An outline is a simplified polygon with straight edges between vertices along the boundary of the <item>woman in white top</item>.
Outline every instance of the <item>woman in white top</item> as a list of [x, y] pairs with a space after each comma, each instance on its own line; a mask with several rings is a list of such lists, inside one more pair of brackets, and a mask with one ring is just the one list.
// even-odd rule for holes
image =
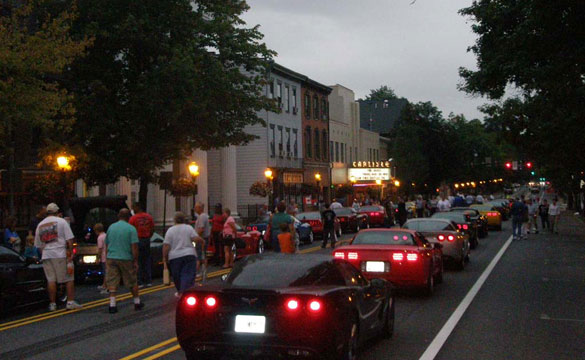
[[549, 205], [549, 209], [548, 211], [550, 219], [551, 228], [551, 232], [558, 234], [558, 222], [560, 215], [560, 209], [557, 203], [557, 199], [555, 198], [552, 203], [552, 204]]
[[194, 242], [198, 242], [203, 243], [203, 239], [198, 236], [194, 228], [186, 223], [186, 216], [181, 212], [177, 212], [174, 218], [175, 224], [166, 232], [163, 244], [163, 261], [168, 264], [178, 295], [193, 286], [195, 281], [197, 266], [196, 262], [197, 260]]

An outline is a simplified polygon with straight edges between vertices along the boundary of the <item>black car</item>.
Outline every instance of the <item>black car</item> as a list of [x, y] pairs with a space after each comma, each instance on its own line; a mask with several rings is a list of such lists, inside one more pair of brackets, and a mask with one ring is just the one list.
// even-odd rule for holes
[[486, 216], [484, 216], [476, 209], [468, 207], [456, 207], [449, 210], [455, 212], [462, 212], [467, 215], [469, 215], [471, 220], [477, 222], [478, 236], [480, 238], [484, 238], [488, 236], [488, 221]]
[[449, 212], [438, 212], [432, 215], [431, 219], [432, 218], [446, 219], [455, 222], [457, 225], [458, 230], [468, 235], [471, 249], [475, 249], [479, 244], [477, 222], [471, 219], [469, 215], [462, 212], [451, 211]]
[[48, 301], [46, 290], [46, 281], [42, 265], [36, 261], [26, 259], [10, 249], [0, 246], [0, 315], [6, 314], [13, 309], [26, 306], [37, 303], [42, 303]]
[[250, 356], [250, 354], [265, 355], [271, 358], [288, 357], [344, 359], [354, 359], [358, 345], [367, 339], [379, 335], [391, 337], [394, 325], [394, 297], [390, 284], [381, 279], [367, 280], [362, 273], [346, 262], [340, 262], [327, 255], [307, 254], [266, 254], [247, 257], [235, 266], [223, 283], [206, 285], [190, 289], [183, 294], [177, 306], [176, 315], [177, 338], [188, 359], [217, 359], [222, 354]]
[[360, 229], [364, 229], [369, 228], [368, 216], [362, 213], [358, 213], [354, 208], [349, 207], [340, 208], [334, 209], [335, 214], [339, 220], [341, 231], [345, 233], [350, 232], [359, 232]]

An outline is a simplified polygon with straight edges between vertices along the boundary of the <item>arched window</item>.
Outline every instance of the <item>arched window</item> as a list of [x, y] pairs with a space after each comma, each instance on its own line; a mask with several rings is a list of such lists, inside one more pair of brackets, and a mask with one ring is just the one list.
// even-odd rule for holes
[[329, 143], [327, 135], [327, 131], [322, 131], [322, 154], [323, 160], [328, 161], [328, 143]]
[[320, 146], [320, 137], [319, 130], [315, 128], [314, 133], [315, 152], [315, 159], [319, 159], [321, 157]]
[[309, 126], [307, 126], [305, 132], [305, 137], [304, 135], [305, 141], [305, 147], [306, 145], [305, 152], [305, 157], [307, 158], [311, 158], [312, 156], [312, 136], [311, 127]]

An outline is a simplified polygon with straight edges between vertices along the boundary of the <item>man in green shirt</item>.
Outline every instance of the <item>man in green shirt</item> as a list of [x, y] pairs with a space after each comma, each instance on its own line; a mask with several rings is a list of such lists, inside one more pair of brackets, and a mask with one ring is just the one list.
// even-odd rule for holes
[[272, 216], [270, 222], [271, 235], [271, 239], [272, 247], [274, 252], [280, 252], [280, 246], [278, 240], [278, 236], [281, 232], [280, 225], [284, 223], [289, 225], [290, 231], [293, 235], [295, 230], [292, 217], [286, 213], [286, 205], [284, 202], [280, 202], [277, 206], [277, 213]]
[[127, 209], [121, 209], [118, 215], [119, 221], [111, 225], [107, 231], [106, 242], [106, 281], [110, 295], [110, 300], [109, 313], [117, 313], [116, 294], [121, 278], [126, 287], [130, 288], [134, 299], [134, 304], [135, 310], [141, 310], [145, 305], [140, 301], [137, 280], [138, 258], [138, 248], [139, 240], [136, 228], [128, 223], [130, 216], [130, 211]]

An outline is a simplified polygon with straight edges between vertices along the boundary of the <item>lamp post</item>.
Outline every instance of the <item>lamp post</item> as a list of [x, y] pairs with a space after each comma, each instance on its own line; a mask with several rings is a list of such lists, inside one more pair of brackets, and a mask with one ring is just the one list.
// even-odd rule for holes
[[322, 191], [320, 184], [321, 184], [321, 180], [322, 178], [320, 173], [318, 172], [314, 174], [318, 189], [318, 204], [320, 204], [321, 200], [321, 189]]
[[66, 173], [72, 169], [70, 163], [70, 157], [66, 155], [61, 155], [56, 158], [57, 166], [61, 172], [61, 176], [63, 189], [63, 197], [62, 201], [63, 211], [64, 215], [69, 210], [68, 197], [68, 191], [67, 184]]
[[268, 198], [269, 203], [268, 207], [271, 212], [274, 210], [272, 210], [273, 202], [273, 171], [269, 168], [267, 168], [264, 173], [266, 180], [267, 178], [267, 182], [269, 185], [269, 200]]
[[189, 163], [188, 168], [188, 170], [195, 184], [194, 190], [192, 196], [191, 218], [194, 219], [195, 212], [194, 209], [195, 204], [196, 200], [197, 190], [197, 186], [196, 182], [199, 175], [199, 167], [197, 163], [193, 161], [193, 162]]
[[380, 186], [380, 202], [382, 202], [383, 198], [383, 185], [382, 180], [378, 179], [376, 180], [376, 184]]

